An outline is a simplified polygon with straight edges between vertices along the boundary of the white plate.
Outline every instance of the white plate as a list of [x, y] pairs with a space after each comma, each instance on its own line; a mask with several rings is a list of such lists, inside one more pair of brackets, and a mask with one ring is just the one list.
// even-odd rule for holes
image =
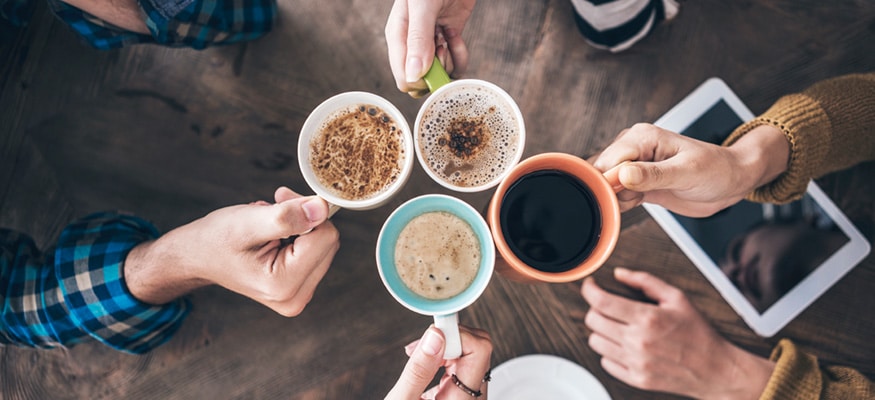
[[533, 354], [519, 357], [506, 361], [493, 369], [488, 394], [490, 399], [505, 400], [538, 400], [543, 399], [568, 400], [611, 400], [610, 396], [600, 382], [588, 371], [576, 363], [557, 356], [544, 354]]

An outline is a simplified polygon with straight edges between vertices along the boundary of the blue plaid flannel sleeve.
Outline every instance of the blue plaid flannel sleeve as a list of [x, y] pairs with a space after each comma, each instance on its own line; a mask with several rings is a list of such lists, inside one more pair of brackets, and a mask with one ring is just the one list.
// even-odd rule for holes
[[273, 28], [277, 7], [275, 0], [187, 0], [180, 2], [186, 7], [177, 9], [178, 2], [162, 0], [137, 0], [145, 16], [145, 23], [150, 32], [149, 35], [126, 31], [67, 4], [59, 0], [48, 0], [50, 7], [56, 15], [69, 25], [85, 41], [97, 49], [111, 49], [139, 43], [153, 43], [171, 47], [189, 47], [198, 49], [256, 39], [269, 32]]
[[46, 348], [74, 345], [85, 340], [94, 339], [116, 349], [137, 354], [144, 353], [165, 342], [177, 331], [188, 312], [189, 304], [185, 299], [158, 306], [140, 302], [128, 291], [123, 274], [124, 261], [129, 251], [139, 243], [157, 237], [159, 233], [154, 226], [135, 216], [112, 213], [97, 213], [74, 222], [64, 229], [54, 250], [41, 253], [29, 237], [10, 230], [0, 229], [0, 303], [3, 307], [0, 313], [0, 343]]
[[[269, 32], [274, 25], [277, 12], [276, 0], [136, 0], [150, 34], [142, 34], [125, 30], [68, 4], [60, 0], [48, 0], [49, 7], [55, 15], [65, 23], [87, 43], [95, 48], [103, 50], [117, 48], [133, 44], [150, 43], [173, 47], [189, 47], [198, 49], [256, 39]], [[35, 0], [0, 0], [0, 17], [8, 20], [15, 26], [25, 25], [33, 13]]]

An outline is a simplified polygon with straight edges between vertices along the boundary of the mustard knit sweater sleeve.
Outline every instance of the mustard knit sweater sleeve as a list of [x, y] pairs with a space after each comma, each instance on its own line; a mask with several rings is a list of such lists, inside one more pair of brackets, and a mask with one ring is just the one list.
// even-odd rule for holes
[[790, 157], [787, 171], [770, 183], [758, 188], [748, 196], [748, 200], [760, 202], [784, 203], [797, 199], [803, 195], [810, 180], [838, 170], [848, 168], [858, 163], [875, 159], [875, 73], [866, 73], [841, 76], [816, 83], [801, 93], [784, 96], [763, 114], [737, 128], [723, 144], [729, 146], [755, 127], [762, 125], [772, 125], [784, 132], [790, 144]]
[[816, 357], [803, 353], [788, 339], [782, 339], [773, 351], [770, 359], [776, 362], [776, 367], [762, 395], [759, 400], [800, 400], [833, 399], [849, 400], [856, 399], [875, 399], [875, 385], [859, 372], [851, 368], [834, 366], [821, 368]]

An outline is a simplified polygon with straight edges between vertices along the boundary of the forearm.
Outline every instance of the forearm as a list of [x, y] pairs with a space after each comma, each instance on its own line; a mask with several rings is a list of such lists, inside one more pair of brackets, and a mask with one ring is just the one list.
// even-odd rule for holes
[[141, 243], [130, 251], [126, 259], [124, 273], [129, 290], [139, 300], [149, 304], [159, 305], [171, 302], [200, 287], [206, 286], [210, 283], [199, 278], [180, 259], [176, 252], [172, 238], [165, 236], [156, 240]]
[[803, 92], [782, 97], [765, 113], [738, 128], [723, 145], [732, 145], [759, 127], [765, 125], [774, 127], [783, 132], [790, 144], [790, 152], [787, 171], [770, 182], [757, 188], [748, 198], [754, 201], [784, 203], [800, 197], [805, 191], [810, 180], [864, 161], [875, 159], [875, 144], [871, 127], [875, 125], [875, 73], [835, 77], [814, 85]]

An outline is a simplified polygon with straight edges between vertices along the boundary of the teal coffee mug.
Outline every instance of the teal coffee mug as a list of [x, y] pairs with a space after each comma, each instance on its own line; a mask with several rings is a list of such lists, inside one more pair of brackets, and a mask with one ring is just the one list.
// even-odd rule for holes
[[476, 301], [486, 288], [492, 276], [495, 260], [495, 249], [489, 227], [479, 212], [463, 201], [451, 196], [431, 194], [417, 197], [399, 206], [386, 220], [379, 234], [376, 249], [376, 258], [379, 275], [390, 294], [405, 307], [420, 314], [433, 316], [437, 327], [443, 332], [446, 339], [445, 359], [456, 359], [462, 354], [458, 325], [458, 312]]

